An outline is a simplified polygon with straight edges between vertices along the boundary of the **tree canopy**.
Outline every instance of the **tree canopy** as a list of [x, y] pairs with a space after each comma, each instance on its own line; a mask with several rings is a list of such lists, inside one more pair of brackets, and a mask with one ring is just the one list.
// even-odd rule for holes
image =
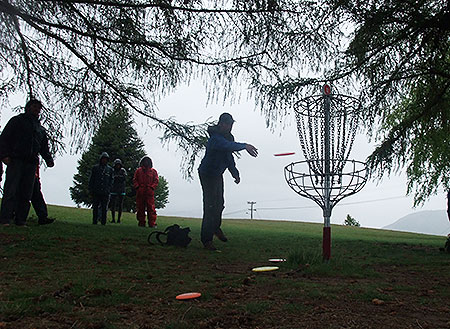
[[[200, 77], [207, 85], [210, 100], [236, 99], [242, 90], [247, 91], [267, 119], [267, 126], [277, 125], [290, 113], [302, 97], [317, 92], [320, 84], [331, 81], [335, 90], [359, 97], [364, 105], [363, 120], [366, 130], [380, 143], [368, 160], [370, 171], [378, 177], [407, 165], [410, 192], [415, 191], [417, 204], [437, 191], [438, 186], [450, 187], [448, 157], [442, 156], [448, 142], [449, 90], [450, 5], [447, 1], [437, 0], [402, 1], [382, 0], [365, 1], [359, 0], [306, 1], [274, 0], [200, 1], [190, 0], [155, 1], [133, 0], [89, 0], [41, 1], [0, 0], [0, 96], [4, 99], [14, 91], [24, 91], [47, 102], [46, 117], [72, 123], [71, 134], [79, 145], [106, 113], [111, 104], [121, 101], [133, 110], [151, 119], [162, 132], [162, 140], [176, 142], [182, 150], [188, 174], [192, 172], [194, 161], [206, 138], [205, 125], [183, 124], [172, 119], [159, 117], [156, 104], [159, 98], [171, 92], [180, 84]], [[431, 182], [425, 179], [430, 172], [434, 174]]]

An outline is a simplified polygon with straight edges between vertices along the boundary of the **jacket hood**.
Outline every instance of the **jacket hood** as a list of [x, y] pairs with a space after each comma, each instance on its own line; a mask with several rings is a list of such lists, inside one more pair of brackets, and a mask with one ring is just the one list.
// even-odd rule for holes
[[123, 165], [121, 160], [120, 159], [116, 159], [115, 161], [114, 159], [114, 166], [118, 164], [120, 164], [122, 168]]
[[151, 158], [147, 156], [144, 156], [140, 161], [139, 166], [143, 167], [144, 165], [144, 161], [149, 161], [149, 168], [152, 168], [153, 166], [153, 164]]
[[105, 158], [109, 159], [110, 158], [108, 153], [106, 152], [102, 152], [102, 153], [99, 158], [99, 162], [101, 162], [102, 159]]

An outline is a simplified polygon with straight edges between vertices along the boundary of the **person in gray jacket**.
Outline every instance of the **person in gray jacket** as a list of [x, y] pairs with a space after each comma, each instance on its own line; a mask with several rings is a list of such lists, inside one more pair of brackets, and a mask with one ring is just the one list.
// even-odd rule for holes
[[112, 218], [112, 223], [115, 223], [115, 211], [117, 205], [117, 223], [121, 222], [122, 211], [123, 205], [123, 201], [125, 194], [126, 182], [127, 172], [123, 167], [122, 162], [119, 158], [114, 161], [113, 174], [113, 182], [111, 191], [110, 196], [110, 206]]
[[109, 198], [113, 180], [113, 169], [108, 165], [109, 157], [108, 153], [103, 152], [100, 157], [99, 163], [95, 165], [92, 169], [91, 174], [89, 180], [89, 190], [92, 196], [93, 216], [93, 224], [96, 225], [98, 221], [99, 217], [99, 209], [100, 211], [100, 220], [102, 225], [106, 224], [107, 213]]

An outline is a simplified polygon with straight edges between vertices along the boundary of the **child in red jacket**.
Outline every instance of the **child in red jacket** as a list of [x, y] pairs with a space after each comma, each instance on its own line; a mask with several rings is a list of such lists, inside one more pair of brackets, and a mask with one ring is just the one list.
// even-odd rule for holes
[[147, 210], [148, 223], [150, 227], [156, 227], [156, 217], [155, 202], [154, 198], [155, 194], [155, 190], [159, 182], [157, 171], [153, 167], [152, 161], [147, 155], [140, 160], [140, 167], [136, 171], [133, 178], [133, 185], [136, 191], [136, 201], [138, 226], [145, 227], [145, 211]]

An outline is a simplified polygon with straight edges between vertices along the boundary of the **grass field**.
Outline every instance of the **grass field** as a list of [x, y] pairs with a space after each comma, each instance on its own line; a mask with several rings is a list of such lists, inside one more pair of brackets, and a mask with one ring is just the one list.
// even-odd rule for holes
[[[222, 226], [230, 241], [226, 243], [215, 242], [222, 252], [212, 252], [203, 249], [199, 239], [201, 221], [197, 219], [158, 217], [159, 230], [174, 223], [190, 227], [193, 240], [187, 248], [165, 247], [146, 243], [150, 228], [139, 228], [133, 214], [125, 214], [124, 224], [91, 225], [91, 210], [50, 206], [50, 215], [58, 220], [53, 224], [39, 227], [33, 218], [27, 228], [12, 226], [0, 227], [0, 328], [161, 328], [165, 329], [202, 328], [450, 328], [450, 255], [438, 252], [446, 240], [442, 237], [340, 226], [332, 227], [332, 260], [323, 264], [321, 255], [322, 225], [307, 223], [237, 220], [224, 220]], [[252, 267], [269, 265], [268, 258], [288, 258], [275, 273], [253, 273]], [[192, 291], [202, 292], [201, 298], [188, 301], [177, 301], [175, 295]]]

